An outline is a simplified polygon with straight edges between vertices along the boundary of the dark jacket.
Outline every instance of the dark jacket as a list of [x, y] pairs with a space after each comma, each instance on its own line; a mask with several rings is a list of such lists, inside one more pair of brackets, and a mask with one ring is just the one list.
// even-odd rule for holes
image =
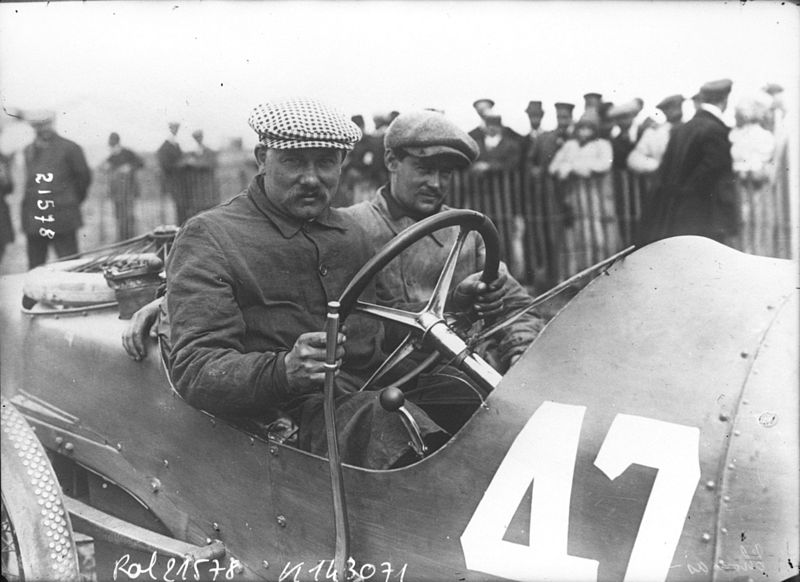
[[531, 147], [528, 152], [528, 163], [533, 166], [541, 168], [545, 173], [559, 150], [570, 137], [569, 130], [556, 129], [542, 133], [536, 141], [534, 147]]
[[500, 140], [495, 147], [491, 149], [487, 149], [486, 144], [487, 133], [481, 128], [477, 128], [469, 133], [476, 141], [479, 147], [479, 155], [476, 161], [483, 161], [488, 163], [490, 171], [514, 170], [520, 167], [523, 153], [523, 138], [511, 128], [503, 127]]
[[181, 163], [183, 155], [180, 145], [165, 140], [157, 150], [156, 155], [161, 171], [161, 180], [162, 194], [168, 194], [177, 195], [182, 189], [182, 185], [180, 182], [180, 177], [183, 171], [183, 167]]
[[[360, 267], [371, 257], [372, 249], [359, 226], [337, 208], [311, 222], [304, 223], [285, 215], [268, 201], [256, 178], [247, 191], [214, 208], [191, 218], [179, 232], [167, 264], [167, 309], [170, 320], [171, 343], [170, 366], [176, 388], [193, 405], [220, 414], [256, 416], [276, 407], [286, 407], [291, 399], [286, 382], [284, 358], [301, 333], [324, 330], [327, 301], [336, 300]], [[380, 346], [383, 336], [381, 323], [355, 314], [347, 319], [348, 343], [339, 381], [346, 384], [348, 377], [366, 377], [383, 356]], [[374, 302], [374, 285], [368, 289], [365, 299]]]
[[[383, 269], [377, 276], [378, 302], [389, 307], [418, 310], [429, 298], [457, 236], [458, 229], [453, 227], [432, 234], [417, 242], [411, 250], [403, 253]], [[408, 216], [394, 216], [388, 205], [389, 198], [388, 187], [382, 187], [372, 199], [344, 209], [344, 211], [354, 217], [367, 233], [375, 253], [406, 228], [416, 224], [416, 220]], [[537, 336], [545, 323], [532, 313], [528, 313], [500, 332], [497, 339], [498, 345], [493, 350], [492, 357], [505, 371], [512, 356], [521, 354]], [[473, 230], [465, 239], [453, 277], [454, 284], [471, 274], [482, 270], [485, 262], [485, 248], [482, 238]], [[503, 305], [504, 317], [529, 304], [531, 298], [520, 284], [509, 274]], [[444, 205], [440, 211], [449, 210]]]
[[722, 242], [728, 237], [737, 234], [739, 227], [739, 211], [735, 193], [728, 127], [712, 113], [700, 109], [690, 121], [674, 130], [658, 172], [658, 188], [650, 211], [645, 210], [644, 230], [639, 237], [641, 244], [673, 236], [684, 235], [704, 236]]
[[[73, 232], [83, 224], [80, 207], [81, 203], [85, 200], [91, 180], [91, 172], [87, 164], [82, 148], [74, 142], [56, 135], [45, 147], [35, 142], [24, 148], [25, 172], [25, 192], [21, 207], [21, 220], [24, 233], [35, 234], [43, 227], [59, 234]], [[46, 209], [40, 210], [40, 202]], [[52, 201], [52, 205], [47, 203], [48, 199]]]
[[13, 191], [14, 187], [11, 170], [12, 157], [0, 154], [0, 254], [2, 251], [2, 246], [14, 240], [14, 231], [9, 208], [5, 200], [5, 196]]

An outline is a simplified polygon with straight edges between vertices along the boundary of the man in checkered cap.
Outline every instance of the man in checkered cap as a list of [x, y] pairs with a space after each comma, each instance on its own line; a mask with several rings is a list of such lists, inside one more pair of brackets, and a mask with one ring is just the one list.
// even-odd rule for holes
[[[374, 250], [362, 230], [348, 214], [329, 205], [337, 188], [344, 156], [362, 136], [358, 127], [342, 114], [317, 101], [297, 99], [256, 107], [248, 122], [260, 137], [256, 155], [264, 169], [241, 194], [188, 220], [178, 235], [167, 264], [167, 311], [169, 315], [171, 347], [168, 364], [175, 387], [191, 405], [237, 421], [265, 420], [281, 408], [299, 427], [297, 446], [323, 456], [327, 454], [322, 400], [326, 340], [324, 330], [327, 301], [336, 299]], [[383, 411], [375, 391], [354, 392], [336, 399], [336, 415], [343, 462], [378, 469], [394, 466], [410, 453], [407, 434], [398, 415]], [[354, 314], [348, 319], [346, 332], [339, 333], [337, 386], [347, 391], [355, 391], [385, 357], [381, 347], [383, 328], [379, 321]], [[429, 445], [444, 439], [445, 433], [419, 409], [407, 403]], [[374, 302], [375, 288], [369, 287], [363, 297]]]

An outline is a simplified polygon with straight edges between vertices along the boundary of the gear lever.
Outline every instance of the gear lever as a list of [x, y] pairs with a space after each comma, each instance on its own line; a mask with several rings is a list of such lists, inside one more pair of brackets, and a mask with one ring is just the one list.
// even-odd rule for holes
[[387, 412], [396, 412], [400, 414], [400, 418], [410, 436], [411, 440], [409, 443], [419, 457], [423, 457], [428, 449], [422, 438], [418, 424], [408, 410], [404, 405], [405, 401], [404, 393], [398, 388], [393, 385], [382, 390], [379, 397], [380, 404]]

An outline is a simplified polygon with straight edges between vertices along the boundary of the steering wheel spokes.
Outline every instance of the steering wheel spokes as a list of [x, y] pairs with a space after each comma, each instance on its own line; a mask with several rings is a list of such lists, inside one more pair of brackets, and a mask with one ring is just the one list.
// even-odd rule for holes
[[451, 289], [454, 272], [466, 237], [470, 230], [466, 228], [462, 225], [456, 240], [452, 246], [431, 296], [424, 310], [435, 315], [443, 321], [445, 305]]
[[409, 333], [392, 353], [375, 371], [367, 380], [359, 391], [368, 390], [381, 378], [389, 371], [412, 353], [414, 352], [417, 347], [414, 339], [413, 334]]
[[419, 313], [415, 313], [386, 306], [382, 306], [371, 303], [365, 302], [358, 300], [354, 306], [353, 311], [400, 324], [413, 329], [424, 333], [426, 330], [418, 320]]
[[[428, 348], [437, 351], [488, 391], [499, 383], [501, 376], [477, 355], [470, 352], [464, 340], [449, 327], [445, 318], [445, 306], [449, 297], [456, 266], [467, 235], [474, 229], [483, 237], [486, 252], [481, 281], [488, 282], [496, 279], [499, 265], [499, 237], [493, 224], [485, 215], [469, 210], [452, 210], [436, 214], [408, 228], [389, 242], [369, 261], [358, 272], [339, 298], [342, 321], [353, 311], [403, 325], [410, 330], [408, 335], [369, 379], [362, 390], [370, 386], [414, 351], [418, 343], [424, 342]], [[460, 230], [444, 264], [431, 296], [423, 309], [416, 313], [395, 308], [377, 305], [359, 300], [360, 296], [374, 277], [395, 258], [412, 245], [432, 233], [453, 226], [459, 226]]]

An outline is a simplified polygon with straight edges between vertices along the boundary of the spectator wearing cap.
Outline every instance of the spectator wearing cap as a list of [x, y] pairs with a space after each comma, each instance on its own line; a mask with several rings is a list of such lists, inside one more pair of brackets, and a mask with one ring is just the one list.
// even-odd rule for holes
[[591, 92], [584, 94], [584, 114], [592, 110], [599, 114], [602, 102], [602, 94], [595, 92]]
[[611, 107], [607, 113], [608, 121], [613, 124], [610, 138], [613, 153], [612, 174], [613, 187], [617, 217], [620, 224], [624, 243], [630, 242], [631, 223], [634, 219], [633, 213], [636, 206], [633, 199], [634, 192], [627, 173], [627, 159], [637, 143], [637, 132], [634, 126], [634, 120], [640, 111], [642, 106], [638, 100], [633, 100]]
[[[11, 167], [13, 159], [13, 155], [6, 155], [0, 152], [0, 261], [2, 261], [6, 245], [14, 242], [14, 228], [12, 222], [10, 210], [6, 202], [5, 197], [13, 192], [14, 188], [14, 184]], [[0, 133], [2, 130], [2, 124], [0, 124]]]
[[530, 130], [523, 140], [522, 156], [523, 160], [527, 161], [528, 166], [531, 166], [531, 161], [535, 156], [539, 140], [544, 132], [541, 128], [541, 124], [545, 113], [542, 107], [542, 102], [537, 100], [529, 102], [524, 112], [528, 115]]
[[723, 118], [733, 81], [724, 79], [707, 83], [701, 87], [699, 108], [691, 120], [674, 130], [658, 172], [659, 188], [655, 196], [652, 214], [646, 217], [639, 238], [641, 243], [679, 235], [692, 235], [705, 236], [727, 244], [738, 234], [740, 226], [739, 209], [735, 197], [729, 128]]
[[484, 134], [481, 140], [477, 142], [480, 152], [477, 160], [472, 168], [476, 173], [481, 174], [509, 171], [519, 168], [522, 158], [522, 137], [511, 129], [503, 125], [501, 116], [491, 112], [484, 117], [485, 127]]
[[[373, 247], [360, 226], [341, 209], [329, 207], [337, 188], [343, 159], [362, 135], [357, 127], [341, 113], [315, 100], [294, 99], [257, 107], [248, 120], [260, 140], [255, 152], [264, 169], [241, 194], [188, 220], [177, 237], [167, 263], [167, 311], [170, 321], [171, 348], [167, 365], [176, 389], [190, 404], [238, 423], [261, 423], [273, 418], [280, 409], [298, 426], [297, 447], [315, 454], [327, 455], [322, 395], [326, 346], [325, 326], [327, 301], [337, 297], [372, 254]], [[357, 391], [386, 355], [382, 352], [383, 326], [375, 319], [355, 315], [347, 320], [347, 334], [339, 333], [336, 355], [338, 361], [337, 386], [346, 393], [335, 401], [341, 462], [376, 469], [390, 468], [411, 452], [407, 433], [398, 415], [387, 413], [378, 403], [378, 391]], [[405, 403], [426, 440], [445, 437], [444, 432], [412, 403]], [[368, 286], [361, 298], [375, 302], [375, 286]]]
[[373, 154], [369, 148], [368, 141], [366, 137], [364, 117], [359, 114], [351, 116], [351, 121], [358, 126], [364, 137], [356, 143], [353, 149], [347, 156], [343, 165], [339, 191], [332, 204], [333, 206], [342, 207], [353, 204], [357, 196], [362, 199], [361, 191], [371, 192], [371, 188], [367, 184], [373, 158]]
[[186, 214], [184, 220], [214, 206], [220, 202], [219, 189], [216, 172], [218, 164], [218, 153], [206, 144], [203, 129], [196, 129], [191, 134], [194, 141], [194, 148], [184, 153], [181, 162], [184, 168], [183, 177], [185, 181], [186, 203]]
[[636, 174], [645, 175], [651, 175], [657, 171], [667, 146], [672, 130], [682, 124], [684, 96], [677, 94], [663, 98], [656, 106], [664, 115], [666, 119], [666, 123], [646, 129], [634, 148], [629, 155], [627, 161], [628, 168]]
[[178, 140], [178, 133], [180, 129], [180, 123], [171, 120], [168, 124], [168, 134], [156, 152], [156, 157], [159, 165], [161, 192], [163, 197], [171, 197], [175, 205], [175, 220], [181, 226], [188, 217], [188, 196], [184, 179], [185, 167], [183, 163], [183, 150]]
[[109, 197], [114, 205], [115, 216], [117, 223], [117, 241], [129, 239], [135, 235], [135, 200], [141, 195], [137, 178], [137, 172], [144, 164], [140, 156], [131, 150], [122, 146], [119, 133], [113, 132], [109, 135], [108, 142], [110, 153], [101, 167], [108, 175]]
[[537, 177], [547, 171], [555, 155], [571, 136], [573, 128], [573, 118], [574, 104], [565, 102], [557, 102], [554, 106], [556, 113], [556, 128], [541, 135], [536, 148], [529, 153], [528, 160], [531, 167], [532, 176]]
[[[424, 218], [449, 209], [445, 202], [450, 191], [453, 173], [468, 168], [478, 157], [478, 146], [470, 137], [444, 115], [430, 111], [414, 111], [401, 114], [386, 132], [385, 157], [390, 182], [379, 189], [372, 199], [347, 209], [367, 231], [376, 251], [405, 229]], [[429, 298], [459, 230], [454, 228], [430, 235], [415, 245], [414, 253], [404, 253], [382, 271], [378, 279], [378, 300], [386, 306], [405, 308], [424, 303]], [[502, 373], [515, 361], [540, 331], [543, 323], [533, 315], [527, 314], [500, 332], [497, 341], [479, 346], [479, 352]], [[463, 281], [455, 294], [466, 297], [478, 295], [478, 274], [483, 269], [485, 251], [481, 237], [472, 231], [464, 242], [453, 280]], [[530, 298], [523, 288], [507, 271], [505, 265], [501, 264], [501, 276], [487, 287], [502, 300], [502, 309], [497, 315], [509, 314], [529, 303]], [[478, 404], [469, 390], [467, 403]], [[444, 421], [445, 428], [454, 428], [451, 422]], [[482, 312], [479, 300], [475, 314]]]
[[481, 143], [486, 135], [486, 116], [493, 114], [493, 109], [495, 105], [494, 100], [487, 98], [479, 98], [473, 102], [473, 108], [481, 120], [480, 124], [470, 131], [468, 134], [476, 143]]
[[597, 114], [591, 109], [576, 122], [574, 135], [556, 154], [548, 171], [561, 182], [561, 191], [566, 212], [565, 248], [561, 258], [562, 266], [571, 275], [619, 250], [621, 243], [610, 171], [612, 166], [613, 154], [611, 143], [599, 136], [600, 123]]
[[21, 210], [21, 226], [27, 237], [27, 251], [29, 267], [33, 268], [42, 264], [47, 260], [48, 249], [52, 246], [59, 258], [78, 253], [77, 230], [83, 225], [81, 206], [87, 195], [92, 176], [82, 149], [78, 144], [59, 135], [55, 130], [55, 114], [51, 112], [33, 112], [24, 116], [35, 131], [35, 140], [24, 149], [25, 176], [25, 187]]
[[613, 151], [613, 168], [616, 170], [625, 170], [627, 166], [627, 157], [636, 145], [636, 132], [633, 127], [633, 123], [635, 118], [641, 110], [637, 101], [630, 101], [619, 105], [613, 106], [608, 110], [607, 115], [608, 119], [613, 123], [611, 143]]
[[364, 135], [356, 153], [360, 158], [362, 178], [354, 187], [352, 202], [356, 203], [369, 198], [376, 188], [386, 182], [388, 175], [383, 159], [383, 140], [387, 129], [395, 112], [379, 113], [373, 116], [374, 131]]
[[612, 135], [615, 125], [614, 120], [609, 115], [609, 113], [614, 106], [614, 102], [601, 102], [598, 107], [597, 112], [599, 119], [599, 137], [610, 141], [612, 139]]

